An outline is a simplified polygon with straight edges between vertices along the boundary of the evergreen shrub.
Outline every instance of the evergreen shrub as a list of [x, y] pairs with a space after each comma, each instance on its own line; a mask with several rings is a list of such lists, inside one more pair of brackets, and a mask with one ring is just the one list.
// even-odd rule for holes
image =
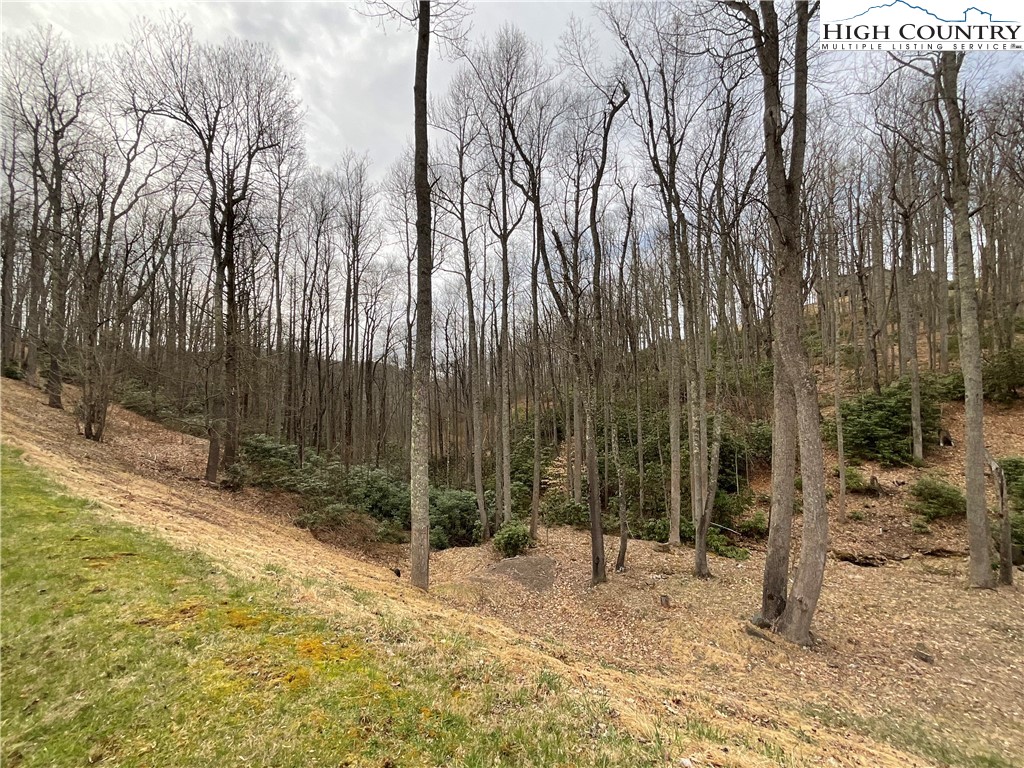
[[915, 500], [908, 506], [911, 510], [922, 517], [925, 521], [930, 522], [941, 519], [966, 515], [966, 500], [964, 494], [957, 488], [937, 478], [925, 476], [918, 480], [911, 489], [911, 493]]
[[[911, 412], [911, 395], [909, 383], [904, 380], [883, 389], [880, 394], [868, 392], [841, 404], [843, 423], [844, 449], [848, 455], [856, 459], [877, 461], [888, 467], [907, 465], [913, 463]], [[922, 387], [921, 406], [922, 433], [926, 435], [937, 434], [939, 423], [939, 416], [934, 396]], [[833, 422], [830, 428], [834, 442], [835, 426]]]
[[506, 558], [517, 556], [525, 552], [529, 545], [529, 530], [523, 521], [513, 520], [501, 526], [493, 538], [493, 547]]
[[567, 525], [583, 529], [588, 529], [590, 524], [589, 507], [584, 503], [575, 501], [570, 497], [562, 495], [552, 494], [545, 499], [541, 507], [541, 516], [549, 526]]
[[1007, 489], [1011, 511], [1011, 538], [1016, 545], [1024, 546], [1024, 458], [1018, 457], [1010, 457], [999, 460], [1000, 465], [1003, 469], [1007, 485]]
[[440, 550], [456, 546], [469, 546], [478, 543], [481, 531], [475, 493], [463, 490], [430, 488], [431, 548]]
[[750, 538], [759, 539], [763, 539], [767, 537], [769, 528], [768, 521], [763, 511], [757, 510], [752, 518], [741, 521], [738, 525], [738, 531], [743, 535]]
[[1008, 403], [1020, 398], [1020, 390], [1024, 389], [1024, 348], [1018, 347], [1012, 349], [999, 352], [983, 364], [983, 375], [984, 398], [995, 402]]

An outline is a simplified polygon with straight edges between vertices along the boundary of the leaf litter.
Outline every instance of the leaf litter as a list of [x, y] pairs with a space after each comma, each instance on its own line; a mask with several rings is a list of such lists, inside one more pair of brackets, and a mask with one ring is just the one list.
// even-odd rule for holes
[[[291, 525], [299, 509], [293, 496], [253, 489], [231, 494], [201, 483], [207, 441], [171, 431], [115, 406], [110, 413], [107, 442], [98, 445], [77, 436], [71, 413], [46, 408], [41, 393], [19, 383], [3, 381], [3, 441], [26, 451], [25, 459], [49, 471], [72, 492], [99, 501], [112, 517], [154, 530], [178, 546], [200, 550], [241, 574], [267, 579], [269, 568], [298, 601], [340, 611], [368, 592], [404, 622], [454, 629], [486, 644], [500, 662], [528, 677], [550, 669], [582, 693], [605, 701], [618, 726], [649, 740], [675, 727], [685, 735], [684, 756], [693, 765], [774, 765], [776, 750], [793, 764], [855, 766], [924, 766], [936, 764], [849, 724], [906, 722], [965, 755], [987, 750], [1016, 765], [1024, 759], [1024, 592], [1019, 585], [985, 592], [966, 589], [965, 532], [962, 522], [935, 526], [930, 534], [910, 533], [903, 488], [916, 471], [863, 467], [894, 493], [867, 502], [865, 520], [833, 524], [832, 547], [900, 555], [876, 569], [830, 560], [815, 624], [817, 644], [805, 649], [750, 633], [748, 619], [758, 606], [764, 554], [755, 547], [744, 563], [711, 556], [712, 582], [693, 579], [691, 550], [660, 551], [647, 542], [631, 541], [625, 574], [609, 573], [609, 584], [589, 586], [589, 536], [566, 527], [542, 531], [538, 546], [524, 557], [553, 560], [554, 577], [549, 589], [537, 590], [493, 569], [498, 558], [489, 547], [447, 550], [431, 556], [433, 592], [429, 596], [412, 589], [390, 569], [407, 563], [407, 552], [398, 547], [340, 550]], [[996, 456], [1024, 454], [1024, 408], [986, 412], [987, 443]], [[928, 459], [953, 482], [962, 481], [962, 406], [947, 406], [944, 420], [954, 437], [954, 447]], [[618, 539], [606, 536], [608, 562], [613, 562]], [[937, 559], [921, 553], [940, 548], [955, 555]]]

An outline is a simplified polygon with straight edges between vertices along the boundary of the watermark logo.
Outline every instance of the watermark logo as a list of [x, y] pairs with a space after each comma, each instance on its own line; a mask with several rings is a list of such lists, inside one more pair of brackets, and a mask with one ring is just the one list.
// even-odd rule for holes
[[823, 51], [1024, 51], [1024, 10], [1019, 0], [976, 0], [978, 5], [971, 5], [972, 0], [891, 0], [885, 3], [878, 0], [820, 0], [820, 46]]

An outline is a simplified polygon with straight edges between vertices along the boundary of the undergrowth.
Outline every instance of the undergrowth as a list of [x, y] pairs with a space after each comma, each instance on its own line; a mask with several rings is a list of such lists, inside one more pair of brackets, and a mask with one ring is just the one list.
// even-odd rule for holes
[[[911, 413], [911, 393], [909, 383], [904, 380], [882, 389], [881, 393], [867, 392], [842, 403], [840, 409], [843, 421], [844, 450], [848, 456], [855, 459], [877, 461], [888, 467], [913, 464]], [[921, 400], [921, 421], [923, 435], [938, 434], [939, 414], [935, 398], [928, 388], [923, 388]], [[834, 444], [835, 440], [835, 422], [830, 422], [826, 426]]]
[[[381, 541], [405, 541], [410, 527], [410, 493], [408, 484], [385, 469], [359, 465], [345, 466], [341, 462], [313, 454], [300, 464], [297, 446], [279, 443], [265, 434], [245, 438], [241, 447], [241, 460], [232, 467], [228, 482], [231, 487], [239, 488], [245, 485], [290, 491], [301, 495], [303, 511], [298, 524], [315, 531], [343, 531], [352, 526], [355, 514], [367, 515], [377, 524], [376, 538]], [[455, 546], [468, 546], [479, 542], [481, 534], [476, 498], [472, 492], [455, 489], [431, 487], [429, 494], [431, 528], [430, 543], [432, 549], [441, 550]]]
[[424, 629], [353, 592], [351, 610], [339, 615], [317, 615], [290, 607], [289, 595], [271, 568], [262, 581], [238, 580], [198, 554], [180, 552], [136, 530], [100, 521], [85, 502], [64, 496], [38, 472], [26, 468], [13, 452], [3, 452], [3, 604], [4, 670], [0, 700], [4, 715], [3, 764], [22, 767], [109, 764], [160, 766], [262, 765], [266, 766], [411, 765], [508, 766], [569, 765], [639, 766], [664, 764], [661, 751], [620, 729], [604, 703], [575, 694], [552, 673], [540, 669], [538, 679], [512, 675], [472, 641], [446, 628]]
[[525, 524], [518, 520], [513, 520], [501, 526], [493, 539], [493, 547], [506, 558], [515, 557], [524, 553], [529, 545], [529, 532]]
[[926, 475], [920, 478], [910, 490], [914, 500], [910, 503], [909, 508], [928, 522], [951, 517], [961, 517], [966, 515], [966, 500], [962, 491], [940, 479]]
[[1011, 538], [1016, 545], [1024, 546], [1024, 458], [1018, 457], [1009, 457], [1000, 460], [1000, 465], [1003, 470], [1007, 486], [1007, 492], [1011, 513]]

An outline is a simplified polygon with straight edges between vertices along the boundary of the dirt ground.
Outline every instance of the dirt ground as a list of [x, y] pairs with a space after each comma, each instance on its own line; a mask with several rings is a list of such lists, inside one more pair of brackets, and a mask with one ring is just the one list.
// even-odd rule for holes
[[[202, 551], [237, 572], [265, 576], [273, 565], [302, 601], [330, 610], [343, 610], [350, 597], [331, 586], [341, 584], [371, 592], [392, 610], [421, 623], [445, 623], [482, 641], [515, 670], [555, 669], [582, 690], [613, 703], [622, 724], [646, 739], [667, 725], [682, 728], [694, 718], [705, 719], [742, 746], [730, 749], [696, 740], [684, 752], [693, 765], [776, 765], [769, 744], [783, 749], [791, 765], [924, 766], [933, 764], [862, 732], [919, 731], [967, 754], [990, 751], [1013, 763], [1024, 764], [1024, 592], [1020, 585], [987, 592], [966, 589], [966, 559], [921, 554], [938, 546], [958, 553], [965, 549], [962, 525], [939, 526], [929, 536], [911, 532], [902, 485], [916, 470], [888, 472], [865, 466], [892, 494], [876, 499], [852, 498], [850, 511], [861, 505], [863, 520], [833, 526], [833, 548], [886, 554], [884, 567], [864, 568], [830, 559], [815, 625], [818, 643], [810, 650], [749, 632], [748, 618], [758, 606], [763, 554], [757, 551], [744, 563], [711, 556], [714, 579], [706, 583], [691, 577], [692, 551], [662, 552], [645, 542], [631, 542], [626, 571], [598, 588], [590, 588], [588, 534], [563, 528], [543, 531], [539, 545], [524, 558], [537, 563], [499, 564], [491, 548], [454, 549], [431, 555], [432, 594], [412, 590], [404, 577], [405, 553], [399, 549], [369, 551], [324, 543], [290, 524], [298, 511], [293, 496], [248, 490], [232, 494], [201, 483], [206, 441], [170, 431], [116, 407], [109, 416], [107, 442], [94, 444], [78, 436], [71, 412], [47, 409], [43, 393], [6, 379], [2, 385], [2, 440], [25, 451], [26, 460], [49, 471], [73, 493], [98, 501], [113, 517], [156, 532], [177, 545]], [[996, 455], [1024, 454], [1024, 410], [994, 410], [986, 424], [990, 449]], [[943, 414], [956, 443], [934, 466], [954, 480], [962, 467], [962, 411]], [[607, 539], [609, 562], [613, 562], [617, 540]], [[401, 580], [389, 568], [404, 567]]]

